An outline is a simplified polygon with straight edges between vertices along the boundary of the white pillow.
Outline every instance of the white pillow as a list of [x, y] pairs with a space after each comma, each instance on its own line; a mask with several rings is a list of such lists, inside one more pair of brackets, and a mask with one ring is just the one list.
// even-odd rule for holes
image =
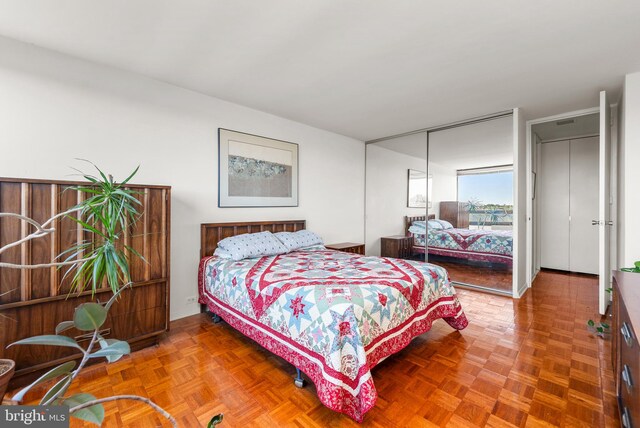
[[295, 232], [277, 232], [275, 235], [289, 251], [293, 251], [297, 249], [318, 245], [322, 245], [323, 243], [322, 239], [316, 234], [308, 230], [302, 230]]
[[445, 220], [443, 220], [437, 219], [439, 220], [434, 220], [436, 221], [441, 225], [444, 230], [453, 229], [453, 225], [449, 222]]
[[287, 253], [287, 248], [270, 232], [266, 231], [264, 232], [238, 235], [224, 239], [218, 243], [218, 247], [230, 255], [233, 260], [237, 261], [247, 258], [280, 254]]
[[232, 259], [232, 257], [231, 253], [227, 251], [222, 249], [223, 248], [217, 247], [214, 252], [214, 256], [216, 256], [225, 259]]
[[435, 230], [439, 230], [443, 229], [443, 226], [439, 221], [435, 220], [429, 220], [428, 223], [428, 228], [431, 229]]

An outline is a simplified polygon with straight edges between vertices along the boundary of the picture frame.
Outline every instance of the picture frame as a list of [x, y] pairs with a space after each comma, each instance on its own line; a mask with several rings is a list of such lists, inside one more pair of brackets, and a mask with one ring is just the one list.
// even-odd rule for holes
[[289, 207], [298, 206], [298, 144], [231, 130], [223, 128], [218, 128], [218, 206], [222, 208], [239, 207]]
[[408, 169], [407, 182], [407, 208], [424, 208], [431, 207], [431, 201], [428, 201], [428, 194], [431, 194], [427, 190], [428, 184], [432, 184], [432, 176], [427, 176], [426, 172], [412, 169]]

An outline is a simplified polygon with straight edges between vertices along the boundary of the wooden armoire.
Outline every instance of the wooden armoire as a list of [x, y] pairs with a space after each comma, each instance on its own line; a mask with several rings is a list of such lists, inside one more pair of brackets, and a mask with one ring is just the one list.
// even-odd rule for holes
[[[104, 337], [127, 340], [134, 350], [157, 343], [161, 335], [168, 330], [169, 320], [170, 253], [170, 202], [171, 188], [167, 186], [128, 185], [137, 192], [136, 196], [141, 203], [137, 208], [141, 215], [138, 221], [123, 234], [123, 244], [131, 246], [145, 258], [146, 262], [135, 257], [131, 259], [130, 267], [133, 284], [112, 307], [101, 332]], [[70, 288], [70, 277], [63, 279], [64, 270], [55, 268], [24, 270], [0, 268], [0, 357], [16, 360], [16, 371], [11, 384], [15, 387], [30, 381], [45, 370], [66, 361], [78, 358], [82, 355], [70, 348], [47, 346], [16, 346], [6, 349], [7, 345], [17, 340], [36, 335], [53, 334], [58, 323], [73, 318], [74, 308], [81, 303], [98, 300], [105, 302], [113, 295], [105, 283], [93, 297], [89, 286], [84, 293], [68, 295]], [[84, 195], [73, 188], [79, 182], [0, 178], [0, 212], [19, 213], [41, 222], [76, 205]], [[52, 225], [57, 231], [51, 235], [24, 243], [0, 254], [0, 262], [31, 264], [48, 263], [66, 249], [78, 242], [91, 239], [91, 235], [83, 231], [78, 224], [67, 218], [61, 218]], [[19, 239], [32, 231], [31, 226], [17, 218], [0, 218], [0, 247]], [[89, 340], [85, 333], [72, 329], [64, 333], [79, 340]]]
[[454, 228], [467, 229], [469, 228], [469, 212], [467, 203], [456, 201], [441, 201], [439, 207], [439, 219], [447, 221], [452, 224]]

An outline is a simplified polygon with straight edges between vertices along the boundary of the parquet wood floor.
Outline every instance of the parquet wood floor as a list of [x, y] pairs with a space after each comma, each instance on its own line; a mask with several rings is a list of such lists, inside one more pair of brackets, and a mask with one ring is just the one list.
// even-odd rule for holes
[[432, 255], [428, 257], [430, 262], [446, 268], [450, 275], [451, 280], [463, 283], [487, 287], [498, 290], [511, 292], [513, 288], [512, 281], [512, 268], [503, 264], [493, 264], [478, 262], [466, 262], [447, 257], [441, 257]]
[[[416, 339], [400, 353], [387, 359], [372, 371], [379, 394], [377, 405], [365, 416], [363, 427], [546, 427], [550, 426], [587, 427], [619, 426], [610, 356], [610, 341], [594, 337], [585, 329], [585, 321], [597, 313], [597, 284], [593, 278], [542, 271], [524, 298], [519, 300], [467, 290], [459, 290], [459, 295], [470, 322], [468, 328], [458, 333], [442, 321], [437, 321], [431, 331]], [[324, 407], [318, 400], [312, 384], [300, 390], [293, 385], [294, 367], [248, 340], [224, 323], [212, 324], [206, 315], [195, 315], [172, 323], [171, 331], [158, 347], [140, 351], [112, 365], [99, 364], [91, 367], [79, 378], [79, 389], [100, 396], [122, 393], [133, 393], [148, 396], [175, 415], [182, 427], [205, 425], [213, 414], [225, 412], [224, 427], [264, 426], [321, 427], [342, 427], [359, 426], [355, 422]], [[141, 403], [107, 403], [106, 426], [151, 427], [166, 424]]]

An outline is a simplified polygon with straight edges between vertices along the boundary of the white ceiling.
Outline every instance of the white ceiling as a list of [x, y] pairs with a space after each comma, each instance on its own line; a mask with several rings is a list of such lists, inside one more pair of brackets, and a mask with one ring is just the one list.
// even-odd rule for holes
[[197, 0], [0, 0], [0, 35], [130, 71], [332, 131], [366, 140], [522, 106], [529, 119], [598, 105], [597, 91], [604, 89], [618, 94], [624, 73], [640, 70], [640, 2], [633, 0], [528, 0], [494, 1], [460, 0], [454, 2], [416, 1], [373, 2], [369, 0], [235, 0], [231, 1]]
[[[513, 122], [512, 115], [496, 119], [429, 133], [429, 162], [444, 167], [457, 170], [488, 167], [493, 166], [509, 165], [513, 163]], [[407, 136], [395, 138], [372, 144], [384, 147], [390, 150], [406, 154], [417, 158], [426, 159], [426, 132]]]
[[582, 136], [599, 134], [599, 113], [584, 115], [565, 120], [556, 120], [533, 125], [532, 132], [536, 133], [541, 140], [547, 140], [567, 138]]

